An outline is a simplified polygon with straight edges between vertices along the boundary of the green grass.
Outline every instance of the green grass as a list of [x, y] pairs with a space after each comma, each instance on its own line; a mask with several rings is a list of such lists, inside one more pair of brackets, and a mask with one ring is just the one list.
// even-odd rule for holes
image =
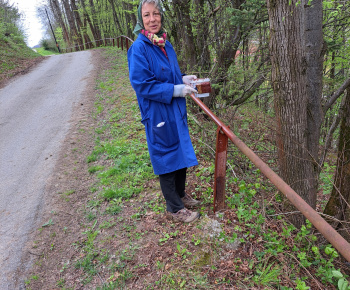
[[40, 47], [39, 48], [35, 48], [35, 49], [37, 52], [38, 53], [43, 56], [56, 55], [60, 53], [49, 50], [45, 50], [44, 48]]
[[28, 66], [28, 62], [33, 59], [41, 55], [35, 52], [26, 45], [22, 39], [18, 38], [15, 39], [10, 37], [4, 37], [0, 43], [0, 82], [6, 78], [13, 76], [18, 70], [24, 69]]

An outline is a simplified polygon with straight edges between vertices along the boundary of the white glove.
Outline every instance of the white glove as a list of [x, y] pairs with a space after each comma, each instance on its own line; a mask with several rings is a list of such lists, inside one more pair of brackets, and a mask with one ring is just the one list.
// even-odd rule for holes
[[197, 76], [195, 75], [186, 75], [181, 79], [183, 79], [183, 83], [187, 85], [190, 85], [191, 81], [193, 81], [197, 79]]
[[197, 91], [193, 88], [187, 85], [181, 84], [179, 85], [174, 85], [174, 88], [173, 97], [184, 97], [188, 96], [192, 93], [197, 93]]

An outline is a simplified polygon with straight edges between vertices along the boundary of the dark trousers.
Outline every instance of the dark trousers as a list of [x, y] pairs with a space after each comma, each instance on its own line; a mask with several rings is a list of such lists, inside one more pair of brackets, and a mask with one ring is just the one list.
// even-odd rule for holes
[[166, 201], [166, 207], [168, 212], [174, 213], [184, 208], [184, 205], [181, 198], [185, 196], [185, 190], [186, 174], [187, 168], [184, 168], [170, 173], [159, 175], [160, 184], [163, 195]]

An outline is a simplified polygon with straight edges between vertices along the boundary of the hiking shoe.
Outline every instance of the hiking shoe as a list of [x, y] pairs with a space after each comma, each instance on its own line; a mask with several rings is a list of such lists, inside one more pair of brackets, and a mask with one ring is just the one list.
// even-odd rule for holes
[[189, 194], [185, 193], [185, 196], [182, 198], [181, 198], [184, 204], [184, 206], [189, 208], [192, 207], [196, 206], [200, 204], [200, 201], [193, 199]]
[[199, 218], [199, 216], [200, 216], [198, 212], [193, 212], [185, 208], [182, 209], [175, 213], [172, 213], [168, 212], [169, 215], [173, 220], [181, 222], [188, 223], [192, 222]]

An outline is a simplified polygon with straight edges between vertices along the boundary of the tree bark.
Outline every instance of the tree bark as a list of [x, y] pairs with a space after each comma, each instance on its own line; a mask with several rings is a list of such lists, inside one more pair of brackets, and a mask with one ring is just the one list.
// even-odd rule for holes
[[[77, 0], [71, 0], [71, 5], [73, 12], [73, 13], [77, 26], [79, 32], [80, 30], [81, 36], [84, 40], [86, 49], [87, 48], [91, 48], [91, 41], [87, 33], [87, 28], [81, 20], [78, 9], [75, 2]], [[84, 48], [84, 47], [85, 46], [81, 47]]]
[[[322, 59], [321, 55], [322, 45], [322, 0], [313, 0], [311, 6], [307, 5], [307, 0], [302, 0], [300, 5], [296, 5], [298, 0], [286, 1], [267, 0], [270, 23], [270, 48], [272, 67], [272, 84], [274, 92], [274, 101], [276, 117], [277, 143], [279, 162], [280, 175], [311, 207], [316, 208], [316, 195], [318, 187], [318, 166], [317, 168], [319, 135], [322, 117], [320, 104], [322, 88]], [[305, 220], [302, 215], [296, 215], [292, 217], [292, 222], [297, 226], [301, 226]], [[289, 210], [290, 205], [287, 201], [285, 207]]]
[[[347, 91], [344, 104], [340, 129], [340, 133], [338, 143], [338, 149], [337, 166], [334, 181], [334, 186], [329, 200], [325, 208], [324, 213], [334, 217], [340, 221], [342, 220], [349, 221], [350, 219], [350, 144], [350, 92]], [[332, 222], [333, 226], [343, 230], [338, 231], [349, 241], [350, 239], [350, 233], [343, 225], [338, 222]]]
[[57, 2], [57, 0], [50, 0], [50, 6], [56, 19], [61, 27], [63, 31], [63, 35], [64, 39], [67, 44], [67, 46], [70, 46], [71, 40], [62, 16], [62, 12]]
[[68, 0], [62, 0], [63, 5], [65, 10], [65, 12], [68, 22], [69, 25], [71, 38], [74, 43], [75, 43], [75, 48], [76, 50], [80, 50], [83, 45], [83, 43], [81, 37], [78, 32], [74, 19], [74, 15], [73, 14]]
[[108, 0], [110, 4], [112, 9], [113, 17], [116, 28], [118, 28], [120, 33], [122, 34], [122, 30], [123, 31], [119, 20], [115, 9], [114, 0]]
[[190, 16], [190, 1], [184, 0], [173, 0], [173, 5], [176, 17], [181, 24], [182, 28], [179, 32], [183, 41], [182, 46], [182, 50], [184, 54], [185, 58], [185, 62], [187, 66], [192, 68], [196, 66], [197, 60], [196, 48], [196, 44], [194, 40], [194, 36], [192, 32], [192, 26]]
[[[99, 46], [103, 44], [103, 41], [100, 39], [102, 38], [101, 33], [97, 19], [97, 13], [94, 5], [94, 1], [93, 0], [89, 0], [92, 17], [90, 19], [90, 24], [93, 28], [93, 30], [95, 34], [95, 41], [97, 46]], [[82, 3], [85, 0], [81, 0]]]

